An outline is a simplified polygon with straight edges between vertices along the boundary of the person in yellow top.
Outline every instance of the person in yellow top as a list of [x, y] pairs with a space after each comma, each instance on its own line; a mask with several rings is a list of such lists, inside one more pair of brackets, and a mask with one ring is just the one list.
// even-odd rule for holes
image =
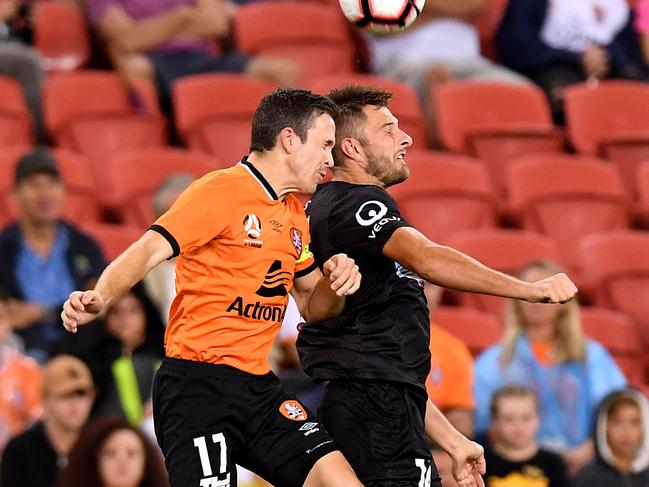
[[176, 296], [172, 304], [165, 340], [165, 358], [154, 382], [153, 403], [156, 436], [165, 457], [172, 487], [233, 487], [237, 484], [235, 463], [252, 470], [276, 486], [361, 486], [355, 474], [315, 416], [284, 390], [270, 368], [267, 356], [277, 334], [291, 293], [303, 316], [314, 322], [339, 314], [345, 305], [345, 296], [354, 293], [361, 283], [357, 265], [343, 253], [332, 256], [320, 272], [309, 249], [310, 242], [307, 219], [293, 192], [312, 193], [333, 163], [331, 151], [335, 140], [335, 105], [328, 99], [304, 90], [279, 89], [263, 98], [252, 120], [251, 154], [229, 169], [212, 172], [192, 184], [143, 236], [112, 263], [103, 273], [94, 290], [72, 292], [62, 311], [63, 325], [70, 331], [92, 320], [154, 267], [168, 258], [176, 257]]

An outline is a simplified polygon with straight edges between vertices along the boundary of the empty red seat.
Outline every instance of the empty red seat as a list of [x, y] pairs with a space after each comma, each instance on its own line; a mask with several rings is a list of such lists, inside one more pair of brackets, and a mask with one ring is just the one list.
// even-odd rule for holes
[[[559, 252], [553, 240], [549, 237], [526, 231], [503, 229], [482, 229], [468, 231], [451, 236], [448, 241], [448, 246], [456, 249], [475, 258], [484, 264], [499, 271], [512, 275], [517, 274], [523, 266], [532, 261], [541, 260], [548, 260], [560, 263], [561, 261]], [[477, 294], [461, 293], [459, 297], [462, 305], [489, 312], [501, 317], [506, 299], [498, 297], [486, 296]]]
[[435, 107], [440, 138], [445, 147], [454, 152], [465, 153], [483, 160], [489, 173], [495, 190], [499, 196], [505, 192], [505, 169], [508, 162], [512, 157], [540, 152], [561, 152], [563, 145], [563, 137], [561, 131], [553, 125], [549, 107], [542, 91], [535, 86], [498, 83], [466, 82], [453, 82], [432, 88], [431, 95]]
[[143, 232], [141, 228], [126, 225], [101, 223], [87, 223], [82, 226], [82, 230], [98, 241], [106, 259], [110, 262], [118, 256], [134, 242], [142, 236]]
[[250, 151], [251, 119], [261, 99], [275, 88], [274, 84], [239, 75], [227, 74], [207, 74], [186, 77], [176, 82], [173, 89], [176, 125], [186, 145], [190, 148], [216, 155], [226, 165], [234, 164]]
[[[63, 149], [52, 149], [53, 156], [57, 162], [66, 190], [62, 216], [74, 224], [98, 220], [101, 213], [97, 187], [88, 161], [82, 156]], [[27, 147], [13, 147], [11, 148], [0, 148], [0, 225], [5, 224], [17, 217], [17, 211], [13, 200], [14, 176], [17, 161], [31, 149]]]
[[235, 24], [235, 35], [238, 48], [245, 53], [252, 55], [264, 55], [287, 58], [296, 62], [300, 68], [301, 76], [305, 79], [312, 76], [345, 73], [353, 71], [354, 46], [349, 36], [348, 25], [339, 8], [323, 4], [292, 1], [276, 1], [274, 2], [253, 2], [238, 8]]
[[444, 243], [451, 234], [466, 230], [493, 226], [495, 222], [495, 198], [485, 168], [481, 162], [467, 157], [431, 151], [412, 151], [407, 154], [406, 159], [412, 175], [405, 181], [390, 188], [390, 192], [398, 202], [402, 214], [406, 220], [435, 242]]
[[595, 86], [581, 84], [568, 87], [565, 92], [565, 107], [567, 131], [572, 144], [578, 152], [591, 155], [598, 155], [616, 162], [629, 193], [635, 191], [635, 180], [638, 162], [649, 158], [649, 110], [645, 110], [649, 103], [649, 87], [646, 83], [626, 81], [604, 81]]
[[578, 242], [582, 258], [582, 265], [586, 277], [596, 287], [595, 303], [599, 306], [611, 308], [626, 313], [640, 325], [639, 330], [645, 344], [649, 344], [649, 316], [646, 311], [649, 300], [649, 232], [632, 231], [588, 235]]
[[501, 340], [502, 336], [502, 326], [498, 318], [492, 314], [468, 308], [458, 307], [440, 306], [431, 311], [431, 322], [435, 323], [464, 342], [467, 346], [474, 357], [478, 355], [485, 349], [495, 344]]
[[517, 158], [508, 166], [508, 190], [512, 207], [518, 215], [523, 227], [528, 230], [548, 235], [553, 238], [573, 279], [581, 280], [580, 253], [576, 243], [580, 237], [594, 233], [629, 228], [629, 202], [616, 169], [605, 161], [589, 157], [558, 154], [540, 154]]
[[0, 146], [11, 146], [28, 145], [33, 142], [31, 115], [27, 107], [22, 89], [18, 82], [12, 78], [5, 76], [0, 76]]
[[393, 97], [388, 107], [393, 114], [399, 121], [399, 127], [413, 138], [413, 147], [420, 148], [425, 148], [427, 144], [427, 129], [425, 119], [415, 91], [408, 84], [392, 79], [364, 74], [350, 74], [341, 75], [319, 76], [309, 80], [304, 83], [305, 88], [320, 94], [327, 94], [331, 89], [350, 84], [363, 85], [378, 88], [392, 93]]
[[649, 227], [649, 161], [642, 162], [638, 168], [637, 187], [638, 196], [639, 198], [636, 207], [636, 212], [646, 227]]
[[90, 44], [87, 25], [82, 8], [72, 3], [62, 2], [38, 2], [35, 8], [34, 23], [35, 47], [41, 56], [45, 69], [49, 71], [68, 71], [80, 68], [86, 64], [90, 55]]
[[113, 197], [110, 203], [116, 208], [124, 223], [141, 228], [147, 228], [153, 222], [152, 197], [162, 183], [175, 174], [187, 174], [197, 178], [202, 176], [218, 168], [219, 164], [217, 160], [204, 154], [182, 150], [166, 148], [135, 150], [122, 152], [109, 161], [114, 177], [112, 184]]

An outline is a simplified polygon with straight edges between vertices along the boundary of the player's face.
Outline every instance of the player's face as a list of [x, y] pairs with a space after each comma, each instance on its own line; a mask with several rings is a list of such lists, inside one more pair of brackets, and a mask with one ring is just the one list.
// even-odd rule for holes
[[308, 130], [306, 140], [302, 142], [298, 137], [293, 168], [297, 188], [300, 193], [309, 194], [313, 193], [318, 185], [327, 174], [327, 169], [333, 167], [333, 160], [332, 151], [335, 139], [335, 124], [333, 118], [327, 114], [322, 114], [316, 118], [313, 126]]
[[637, 405], [624, 403], [615, 408], [609, 415], [607, 427], [607, 438], [610, 447], [616, 457], [633, 460], [642, 441], [643, 433], [642, 420], [641, 411]]
[[539, 426], [539, 420], [533, 399], [526, 397], [501, 397], [498, 403], [497, 413], [493, 419], [492, 426], [495, 437], [509, 448], [525, 448], [530, 446], [534, 443], [536, 434]]
[[140, 485], [144, 473], [145, 453], [142, 442], [137, 434], [127, 428], [113, 432], [106, 440], [99, 451], [98, 468], [103, 485], [110, 487], [134, 487]]
[[365, 136], [367, 143], [364, 147], [367, 159], [367, 172], [383, 183], [385, 188], [401, 182], [409, 177], [410, 172], [405, 160], [405, 155], [408, 147], [412, 145], [412, 138], [398, 127], [398, 121], [386, 107], [377, 108], [372, 106], [368, 106], [363, 109], [367, 119], [364, 129]]

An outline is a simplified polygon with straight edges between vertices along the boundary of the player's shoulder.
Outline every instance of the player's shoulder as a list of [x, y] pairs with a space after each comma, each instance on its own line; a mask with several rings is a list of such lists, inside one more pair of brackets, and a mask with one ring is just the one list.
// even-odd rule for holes
[[319, 187], [312, 200], [313, 203], [330, 206], [330, 208], [341, 207], [345, 208], [349, 206], [358, 206], [370, 201], [377, 201], [385, 205], [392, 206], [396, 205], [395, 201], [389, 193], [382, 188], [374, 185], [369, 185], [355, 184], [343, 182], [331, 182]]
[[210, 186], [217, 186], [234, 184], [239, 185], [248, 180], [247, 173], [243, 167], [239, 164], [230, 167], [213, 171], [206, 174], [194, 182], [193, 185]]

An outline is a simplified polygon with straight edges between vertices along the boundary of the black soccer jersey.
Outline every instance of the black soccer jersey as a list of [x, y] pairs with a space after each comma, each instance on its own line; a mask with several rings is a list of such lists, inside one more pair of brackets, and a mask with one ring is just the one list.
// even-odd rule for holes
[[423, 388], [430, 368], [429, 336], [430, 332], [427, 303], [423, 291], [424, 282], [418, 276], [382, 254], [382, 249], [396, 229], [410, 225], [401, 217], [395, 201], [385, 190], [373, 185], [360, 185], [343, 182], [332, 182], [318, 187], [306, 210], [310, 220], [311, 247], [317, 263], [320, 267], [335, 254], [344, 253], [355, 260], [362, 275], [361, 287], [354, 295], [348, 296], [344, 311], [339, 317], [325, 321], [307, 324], [302, 327], [297, 344], [303, 366], [306, 372], [317, 380], [346, 379], [372, 379], [397, 381]]

